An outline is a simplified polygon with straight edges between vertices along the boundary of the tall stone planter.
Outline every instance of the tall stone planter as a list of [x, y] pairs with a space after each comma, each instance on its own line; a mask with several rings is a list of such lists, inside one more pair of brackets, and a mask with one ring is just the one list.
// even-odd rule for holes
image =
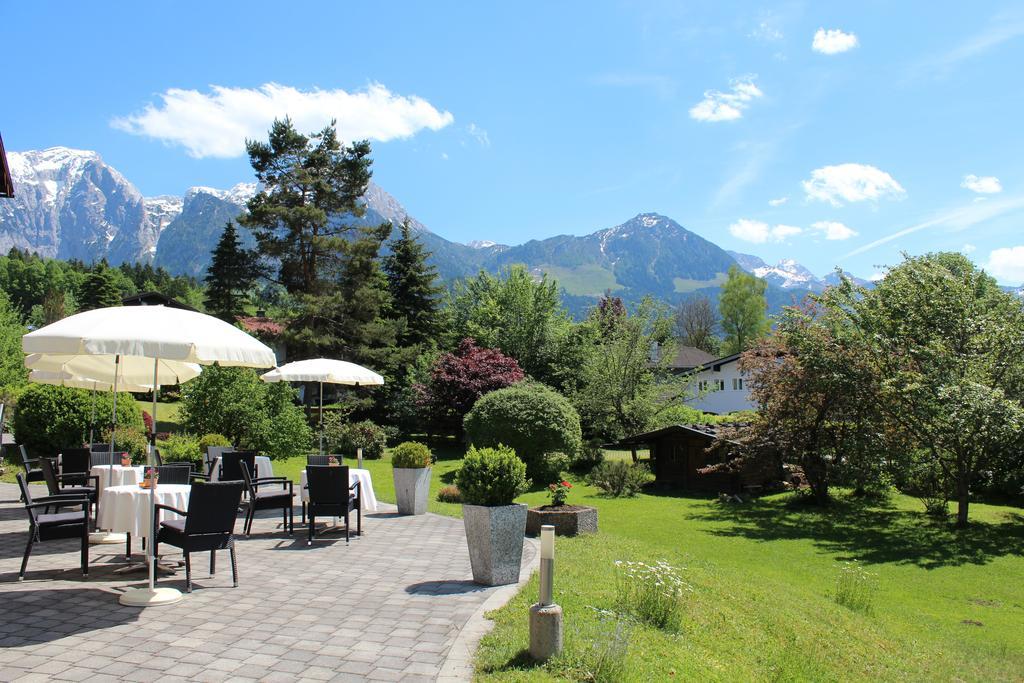
[[527, 507], [524, 503], [500, 506], [463, 505], [462, 510], [474, 582], [490, 586], [504, 585], [518, 582], [521, 565], [527, 513]]
[[426, 513], [428, 504], [431, 473], [431, 468], [393, 468], [393, 475], [398, 511], [400, 515], [421, 515]]

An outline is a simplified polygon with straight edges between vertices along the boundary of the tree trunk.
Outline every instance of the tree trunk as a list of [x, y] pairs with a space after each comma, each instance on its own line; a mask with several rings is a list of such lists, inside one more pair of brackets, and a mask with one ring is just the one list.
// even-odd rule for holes
[[970, 475], [962, 469], [958, 473], [956, 485], [956, 492], [958, 504], [956, 528], [966, 528], [968, 524], [969, 496]]
[[817, 504], [821, 506], [826, 506], [829, 502], [827, 467], [825, 463], [818, 458], [809, 458], [804, 465], [804, 472], [813, 495]]

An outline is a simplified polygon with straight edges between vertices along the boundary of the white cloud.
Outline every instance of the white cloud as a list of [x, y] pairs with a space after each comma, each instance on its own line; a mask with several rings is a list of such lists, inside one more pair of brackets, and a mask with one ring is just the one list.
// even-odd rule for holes
[[991, 252], [985, 268], [990, 273], [999, 281], [1016, 285], [1024, 282], [1024, 245], [1012, 247], [995, 249]]
[[811, 225], [812, 229], [823, 234], [826, 240], [841, 241], [857, 236], [858, 233], [841, 222], [833, 221], [819, 221]]
[[449, 160], [449, 156], [446, 152], [442, 152], [440, 155], [440, 157], [441, 159], [446, 161]]
[[976, 246], [969, 243], [965, 243], [961, 248], [961, 252], [965, 254], [970, 254], [976, 250]]
[[689, 110], [689, 116], [695, 120], [713, 122], [735, 120], [740, 118], [753, 100], [762, 97], [763, 93], [754, 83], [754, 76], [749, 76], [733, 80], [730, 84], [731, 89], [728, 93], [714, 90], [705, 91], [703, 100]]
[[878, 282], [885, 278], [886, 274], [881, 272], [876, 271], [871, 274], [868, 278], [871, 282]]
[[446, 111], [440, 111], [422, 97], [396, 95], [380, 84], [371, 84], [365, 90], [351, 93], [341, 89], [304, 91], [275, 83], [268, 83], [256, 88], [237, 88], [212, 85], [210, 92], [172, 88], [159, 95], [160, 104], [147, 104], [141, 112], [113, 119], [110, 125], [127, 133], [155, 138], [170, 144], [182, 145], [191, 157], [236, 157], [245, 153], [244, 139], [264, 139], [274, 119], [289, 116], [300, 132], [319, 130], [333, 119], [337, 120], [338, 135], [342, 140], [351, 141], [366, 138], [381, 141], [410, 137], [423, 129], [440, 130], [454, 121], [453, 115]]
[[789, 200], [788, 196], [772, 199], [768, 201], [769, 206], [775, 207], [780, 206], [784, 204]]
[[789, 237], [797, 235], [803, 232], [800, 227], [781, 224], [772, 226], [761, 221], [746, 219], [740, 219], [729, 226], [729, 232], [738, 239], [749, 242], [761, 244], [771, 241], [776, 242], [782, 241]]
[[481, 128], [474, 123], [470, 123], [467, 128], [467, 132], [483, 147], [489, 147], [491, 143], [487, 131]]
[[812, 44], [812, 49], [817, 52], [829, 55], [841, 53], [857, 47], [859, 43], [857, 36], [852, 33], [846, 33], [838, 29], [829, 29], [819, 28], [814, 36]]
[[998, 178], [993, 176], [986, 176], [980, 177], [973, 174], [965, 175], [960, 186], [964, 188], [980, 194], [992, 194], [1001, 192], [1003, 188]]
[[813, 170], [810, 179], [803, 181], [802, 185], [808, 198], [828, 202], [835, 206], [842, 206], [842, 201], [855, 202], [885, 198], [902, 198], [906, 193], [903, 187], [889, 174], [873, 166], [854, 163], [837, 164]]
[[756, 27], [750, 32], [749, 37], [766, 42], [776, 42], [783, 39], [784, 35], [778, 26], [778, 21], [773, 17], [769, 16], [760, 20]]

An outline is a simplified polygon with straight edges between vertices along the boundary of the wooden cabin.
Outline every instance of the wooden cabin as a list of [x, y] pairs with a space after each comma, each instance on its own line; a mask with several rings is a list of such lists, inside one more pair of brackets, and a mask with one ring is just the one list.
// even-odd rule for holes
[[777, 473], [758, 467], [743, 467], [738, 471], [702, 473], [698, 470], [713, 464], [723, 462], [734, 456], [735, 450], [730, 441], [715, 442], [719, 439], [718, 426], [710, 425], [687, 424], [675, 425], [628, 437], [607, 447], [634, 450], [644, 448], [649, 450], [652, 471], [656, 479], [656, 483], [677, 486], [684, 489], [714, 493], [747, 493], [759, 490], [769, 483], [778, 479]]

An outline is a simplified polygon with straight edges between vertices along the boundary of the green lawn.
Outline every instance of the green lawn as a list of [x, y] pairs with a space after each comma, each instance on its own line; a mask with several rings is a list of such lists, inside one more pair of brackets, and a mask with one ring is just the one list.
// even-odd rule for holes
[[[498, 625], [482, 642], [476, 661], [481, 680], [586, 679], [595, 666], [586, 654], [595, 642], [611, 643], [615, 621], [600, 622], [597, 610], [614, 609], [614, 560], [664, 561], [683, 567], [693, 589], [682, 634], [675, 636], [645, 626], [632, 626], [624, 680], [1021, 680], [1024, 665], [1024, 517], [1018, 509], [977, 504], [972, 506], [973, 527], [963, 535], [924, 519], [919, 501], [898, 495], [891, 505], [868, 506], [841, 496], [834, 508], [824, 513], [792, 503], [789, 493], [745, 505], [726, 505], [704, 498], [646, 494], [633, 499], [604, 499], [588, 486], [577, 485], [569, 501], [600, 508], [600, 535], [558, 540], [556, 598], [565, 610], [566, 657], [539, 668], [528, 663], [527, 608], [537, 597], [536, 577], [508, 606], [492, 614]], [[866, 615], [848, 610], [831, 599], [841, 561], [859, 559], [876, 577], [873, 613]], [[545, 496], [538, 491], [522, 497], [523, 502], [540, 503]]]
[[[163, 402], [158, 400], [157, 405], [157, 424], [156, 428], [158, 432], [174, 432], [181, 431], [179, 422], [180, 408], [180, 402]], [[140, 400], [136, 399], [136, 403], [140, 409], [149, 413], [153, 412], [152, 400]]]

